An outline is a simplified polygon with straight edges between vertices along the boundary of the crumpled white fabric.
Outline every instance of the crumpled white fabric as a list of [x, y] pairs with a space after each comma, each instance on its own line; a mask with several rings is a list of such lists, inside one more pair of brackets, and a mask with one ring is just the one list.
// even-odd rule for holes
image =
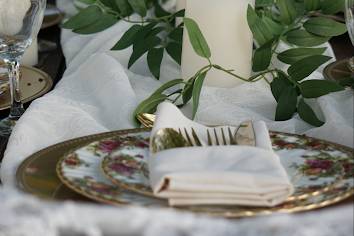
[[267, 127], [263, 121], [252, 122], [255, 142], [255, 146], [240, 145], [208, 146], [207, 129], [211, 132], [215, 131], [220, 139], [222, 130], [227, 134], [228, 129], [234, 134], [237, 128], [224, 126], [211, 129], [186, 118], [175, 105], [165, 102], [158, 106], [154, 126], [151, 133], [150, 147], [158, 146], [154, 141], [161, 129], [171, 128], [177, 131], [184, 128], [190, 131], [192, 127], [203, 146], [186, 147], [174, 148], [150, 153], [148, 160], [150, 184], [155, 196], [167, 199], [170, 206], [195, 205], [231, 205], [264, 206], [272, 207], [285, 201], [293, 192], [293, 187], [284, 168], [281, 163], [277, 154], [273, 151]]
[[234, 220], [226, 220], [176, 212], [171, 210], [150, 210], [135, 207], [123, 208], [89, 204], [80, 204], [69, 202], [59, 204], [46, 202], [12, 191], [0, 189], [0, 236], [22, 236], [26, 235], [47, 236], [81, 235], [86, 236], [131, 236], [154, 236], [158, 235], [171, 236], [213, 236], [217, 235], [230, 236], [305, 236], [347, 236], [353, 234], [353, 206], [340, 207], [327, 210], [294, 215], [278, 214], [271, 217], [262, 217]]
[[[340, 208], [305, 215], [283, 216], [246, 220], [238, 222], [212, 221], [175, 213], [159, 215], [159, 211], [142, 209], [137, 210], [112, 208], [103, 206], [90, 206], [71, 203], [48, 204], [9, 190], [15, 186], [15, 171], [19, 164], [29, 155], [43, 148], [61, 141], [80, 136], [109, 130], [130, 128], [134, 126], [131, 120], [131, 112], [138, 103], [162, 83], [153, 79], [148, 70], [146, 61], [142, 58], [129, 72], [126, 68], [131, 49], [119, 52], [108, 51], [130, 25], [122, 22], [100, 33], [86, 36], [74, 34], [66, 30], [63, 31], [62, 44], [68, 67], [62, 80], [52, 92], [34, 102], [19, 121], [10, 138], [1, 169], [1, 178], [6, 188], [0, 188], [0, 236], [25, 235], [33, 232], [33, 235], [115, 235], [250, 235], [343, 235], [351, 235], [353, 218], [352, 207]], [[236, 124], [245, 119], [265, 120], [270, 129], [305, 134], [348, 145], [353, 146], [353, 92], [349, 90], [322, 97], [317, 102], [311, 101], [316, 110], [327, 122], [323, 127], [315, 128], [308, 125], [296, 117], [286, 122], [274, 122], [273, 117], [276, 104], [266, 84], [245, 84], [240, 87], [231, 89], [204, 88], [197, 120], [205, 123], [226, 124]], [[166, 55], [163, 63], [161, 81], [180, 77], [180, 73], [176, 64]], [[62, 6], [70, 2], [67, 0], [57, 1]], [[314, 73], [313, 78], [321, 78], [321, 73]], [[190, 105], [183, 110], [190, 115]], [[101, 224], [106, 220], [113, 228]], [[128, 223], [133, 224], [132, 228], [127, 227]], [[83, 232], [82, 225], [88, 228]], [[120, 220], [127, 224], [119, 224]]]

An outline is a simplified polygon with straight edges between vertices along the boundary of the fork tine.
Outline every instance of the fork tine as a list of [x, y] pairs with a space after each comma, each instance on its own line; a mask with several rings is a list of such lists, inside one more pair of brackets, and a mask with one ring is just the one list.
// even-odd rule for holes
[[207, 136], [208, 142], [208, 146], [212, 146], [213, 144], [209, 130], [207, 128]]
[[187, 139], [187, 140], [192, 147], [193, 145], [193, 143], [188, 133], [186, 128], [184, 128], [185, 135]]
[[215, 128], [212, 130], [214, 130], [214, 134], [216, 141], [216, 145], [220, 145], [218, 138], [218, 136]]
[[143, 120], [139, 119], [139, 116], [138, 119], [143, 126], [147, 128], [151, 128], [152, 126], [152, 125]]
[[180, 128], [178, 128], [178, 133], [183, 136], [183, 134]]
[[152, 124], [153, 124], [156, 118], [156, 116], [152, 114], [147, 113], [143, 113], [141, 114], [143, 118], [147, 121], [148, 121]]
[[202, 146], [201, 142], [196, 133], [194, 129], [192, 128], [191, 127], [192, 132], [192, 136], [194, 139], [196, 145], [198, 146]]
[[234, 135], [233, 137], [231, 129], [232, 128], [228, 127], [228, 134], [231, 146], [232, 145], [236, 145], [237, 144], [234, 139]]
[[144, 127], [150, 127], [150, 129], [153, 125], [153, 121], [147, 117], [145, 113], [140, 113], [142, 114], [138, 114], [137, 117], [137, 118]]
[[223, 145], [227, 145], [227, 143], [225, 135], [223, 128], [221, 128], [222, 139], [223, 141]]

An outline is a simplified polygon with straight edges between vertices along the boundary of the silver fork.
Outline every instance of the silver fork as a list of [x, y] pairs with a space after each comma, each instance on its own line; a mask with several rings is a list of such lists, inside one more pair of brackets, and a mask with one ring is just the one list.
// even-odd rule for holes
[[179, 134], [186, 137], [186, 140], [190, 146], [202, 146], [202, 144], [198, 136], [193, 128], [191, 128], [191, 133], [190, 135], [188, 131], [185, 127], [184, 129], [183, 127], [184, 135], [181, 129], [179, 128], [178, 130]]
[[[228, 127], [227, 130], [227, 136], [225, 133], [224, 128], [220, 128], [221, 132], [221, 138], [217, 133], [217, 132], [216, 128], [213, 129], [213, 133], [215, 142], [215, 145], [237, 145], [237, 142], [234, 135], [233, 134], [230, 127]], [[209, 129], [208, 128], [207, 133], [208, 146], [213, 146], [214, 144], [212, 137], [212, 136], [209, 131]], [[228, 139], [225, 137], [228, 136]]]
[[[221, 128], [221, 136], [217, 134], [217, 131], [214, 127], [213, 132], [215, 142], [213, 142], [213, 140], [212, 136], [209, 131], [208, 129], [207, 132], [207, 144], [208, 146], [219, 145], [237, 145], [236, 138], [235, 140], [235, 135], [232, 134], [231, 128], [227, 128], [227, 135], [226, 133], [224, 129], [225, 128]], [[190, 132], [185, 128], [184, 127], [182, 131], [180, 128], [178, 130], [179, 134], [187, 138], [186, 139], [186, 140], [190, 146], [202, 146], [202, 141], [201, 143], [200, 139], [193, 128], [190, 128]]]
[[[217, 145], [215, 146], [224, 145], [239, 145], [256, 146], [254, 129], [253, 128], [252, 123], [248, 122], [243, 122], [237, 129], [233, 133], [230, 127], [226, 128], [213, 128], [211, 133], [210, 129], [207, 129], [207, 145], [210, 146]], [[192, 127], [190, 132], [184, 127], [184, 136], [181, 129], [179, 129], [179, 134], [186, 137], [186, 140], [190, 146], [202, 146], [200, 139]], [[216, 131], [220, 129], [220, 132]]]

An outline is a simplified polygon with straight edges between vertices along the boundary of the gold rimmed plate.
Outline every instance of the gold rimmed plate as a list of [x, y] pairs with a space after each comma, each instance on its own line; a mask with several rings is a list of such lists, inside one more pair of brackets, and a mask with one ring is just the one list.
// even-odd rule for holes
[[[58, 176], [67, 187], [91, 199], [101, 202], [117, 205], [123, 204], [156, 207], [167, 207], [167, 201], [153, 198], [148, 183], [148, 170], [146, 166], [146, 159], [148, 151], [148, 144], [149, 130], [130, 130], [108, 139], [101, 139], [68, 153], [58, 162], [57, 169]], [[228, 206], [206, 206], [178, 207], [179, 210], [196, 212], [214, 216], [229, 217], [242, 217], [267, 214], [278, 212], [293, 212], [304, 211], [319, 208], [339, 202], [353, 194], [353, 150], [342, 146], [302, 136], [281, 133], [271, 132], [271, 137], [274, 149], [281, 158], [283, 164], [291, 177], [296, 189], [295, 195], [282, 205], [272, 208]]]
[[[49, 91], [53, 87], [53, 82], [50, 76], [46, 73], [36, 68], [32, 67], [25, 66], [21, 66], [20, 69], [21, 76], [20, 81], [21, 97], [22, 103], [26, 103], [35, 99], [43, 95]], [[5, 82], [0, 85], [0, 90], [3, 92], [0, 96], [0, 110], [4, 110], [10, 108], [10, 94], [8, 82]], [[0, 78], [2, 81], [7, 80], [6, 74], [2, 73]], [[3, 66], [0, 62], [0, 67]]]
[[95, 141], [113, 137], [127, 133], [124, 130], [104, 133], [91, 135], [70, 140], [60, 143], [54, 145], [37, 152], [28, 157], [18, 168], [16, 173], [17, 185], [23, 191], [44, 199], [51, 200], [70, 200], [89, 201], [90, 199], [85, 197], [77, 192], [73, 191], [61, 182], [56, 173], [56, 166], [59, 160], [70, 150], [75, 150], [80, 147]]

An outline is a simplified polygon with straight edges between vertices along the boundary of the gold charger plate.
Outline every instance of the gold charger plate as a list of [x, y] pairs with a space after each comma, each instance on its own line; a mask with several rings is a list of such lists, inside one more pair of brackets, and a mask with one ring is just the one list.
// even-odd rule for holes
[[[149, 132], [145, 129], [119, 131], [116, 136], [96, 140], [88, 145], [83, 145], [67, 153], [57, 164], [57, 172], [60, 179], [71, 189], [93, 200], [114, 205], [136, 205], [154, 207], [167, 207], [166, 201], [157, 199], [144, 194], [147, 189], [141, 180], [143, 176], [147, 176], [142, 160], [148, 145]], [[353, 195], [353, 184], [352, 173], [354, 169], [353, 150], [343, 146], [303, 136], [274, 132], [270, 132], [273, 143], [273, 148], [278, 152], [282, 159], [285, 151], [289, 159], [284, 159], [287, 171], [292, 168], [292, 173], [299, 171], [304, 172], [299, 174], [306, 177], [301, 179], [296, 186], [296, 194], [288, 199], [286, 203], [273, 208], [264, 208], [232, 206], [206, 206], [180, 207], [175, 209], [186, 211], [230, 218], [269, 214], [279, 212], [297, 212], [310, 210], [334, 204]], [[121, 148], [126, 148], [126, 152], [118, 154], [120, 159], [119, 163], [113, 163], [119, 172], [124, 172], [124, 178], [119, 180], [123, 185], [114, 185], [100, 171], [101, 161]], [[305, 161], [298, 160], [294, 161], [290, 160], [295, 157], [300, 159], [305, 157]], [[136, 190], [130, 193], [126, 186], [130, 186], [129, 190]], [[300, 152], [304, 155], [298, 158]], [[296, 174], [290, 176], [297, 178]]]
[[88, 144], [94, 141], [106, 138], [113, 137], [122, 133], [120, 130], [111, 132], [96, 134], [70, 140], [51, 146], [33, 154], [26, 159], [17, 169], [16, 176], [18, 187], [25, 192], [35, 195], [35, 196], [49, 200], [73, 200], [88, 201], [89, 199], [71, 190], [64, 185], [57, 176], [55, 168], [58, 162], [68, 151]]
[[[31, 101], [43, 95], [49, 91], [53, 87], [53, 82], [50, 76], [46, 73], [36, 68], [32, 67], [24, 66], [20, 66], [21, 77], [20, 81], [21, 95], [21, 99], [23, 103]], [[3, 92], [0, 96], [0, 110], [4, 110], [10, 108], [10, 96], [9, 85], [2, 85]], [[0, 67], [3, 66], [0, 61]], [[1, 80], [5, 78], [0, 78]]]

